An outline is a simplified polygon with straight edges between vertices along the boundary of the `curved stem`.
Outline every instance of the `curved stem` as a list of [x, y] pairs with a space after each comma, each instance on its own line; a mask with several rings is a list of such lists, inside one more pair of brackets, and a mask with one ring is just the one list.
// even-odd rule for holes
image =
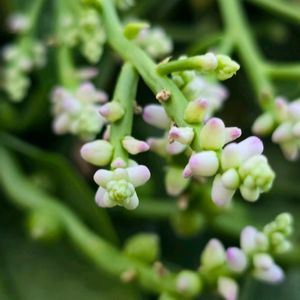
[[294, 64], [292, 63], [288, 64], [272, 63], [269, 63], [265, 64], [265, 70], [268, 75], [272, 78], [274, 79], [287, 80], [299, 80], [300, 78], [300, 64]]
[[249, 3], [252, 3], [267, 10], [269, 12], [271, 12], [283, 17], [295, 23], [300, 24], [300, 15], [299, 13], [300, 9], [300, 5], [295, 4], [288, 2], [287, 2], [280, 0], [248, 0]]
[[228, 32], [232, 38], [241, 58], [242, 59], [247, 73], [251, 80], [256, 93], [258, 97], [260, 106], [264, 110], [269, 110], [273, 108], [274, 93], [272, 84], [266, 74], [263, 65], [263, 61], [259, 49], [257, 48], [249, 30], [248, 24], [246, 22], [243, 10], [242, 11], [240, 0], [226, 0], [228, 1], [219, 0], [219, 3], [221, 10]]
[[129, 63], [123, 64], [123, 66], [117, 82], [113, 98], [113, 101], [117, 102], [121, 105], [125, 112], [124, 116], [119, 120], [112, 123], [111, 128], [109, 141], [114, 145], [114, 158], [121, 158], [127, 161], [128, 159], [128, 154], [126, 150], [122, 147], [122, 141], [125, 136], [131, 135], [133, 119], [134, 109], [134, 104], [136, 93], [138, 81], [138, 75], [133, 66]]

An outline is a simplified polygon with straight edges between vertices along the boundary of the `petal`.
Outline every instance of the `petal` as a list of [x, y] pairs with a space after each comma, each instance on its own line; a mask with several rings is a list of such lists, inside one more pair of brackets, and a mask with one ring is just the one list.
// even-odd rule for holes
[[138, 204], [139, 204], [139, 200], [137, 195], [135, 192], [134, 195], [128, 199], [128, 200], [124, 202], [124, 207], [129, 210], [133, 210], [133, 209], [137, 208]]
[[127, 168], [128, 173], [130, 182], [136, 187], [142, 185], [147, 182], [150, 178], [150, 174], [151, 175], [149, 170], [146, 166], [142, 165], [137, 165], [139, 166], [131, 167]]
[[193, 175], [198, 176], [210, 176], [214, 175], [218, 171], [219, 165], [219, 161], [216, 152], [212, 151], [205, 151], [192, 155], [190, 159], [188, 164], [191, 170]]
[[213, 182], [212, 191], [212, 199], [215, 204], [219, 206], [226, 207], [230, 205], [231, 201], [232, 198], [235, 192], [236, 191], [232, 189], [228, 189], [224, 187], [221, 179], [221, 175], [217, 175], [214, 180]]
[[99, 169], [94, 175], [94, 181], [100, 186], [105, 188], [108, 182], [113, 179], [113, 172], [105, 169]]

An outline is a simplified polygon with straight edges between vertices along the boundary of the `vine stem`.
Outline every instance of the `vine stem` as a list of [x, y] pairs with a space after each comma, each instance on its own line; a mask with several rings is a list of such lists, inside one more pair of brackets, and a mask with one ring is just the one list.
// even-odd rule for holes
[[273, 108], [274, 100], [274, 93], [272, 84], [265, 72], [263, 61], [261, 54], [254, 42], [248, 27], [243, 10], [241, 6], [240, 0], [219, 0], [219, 4], [224, 20], [226, 26], [227, 32], [231, 37], [234, 44], [245, 66], [245, 70], [248, 74], [258, 97], [259, 103], [262, 109], [268, 111]]
[[125, 63], [123, 66], [118, 79], [113, 98], [113, 101], [117, 102], [121, 105], [125, 112], [125, 113], [121, 119], [117, 121], [112, 123], [110, 133], [110, 137], [109, 139], [112, 145], [114, 145], [114, 158], [121, 158], [127, 161], [128, 159], [128, 152], [124, 149], [122, 145], [122, 141], [125, 136], [131, 135], [133, 119], [134, 109], [134, 103], [137, 89], [138, 81], [138, 75], [133, 66], [129, 63]]
[[163, 290], [170, 288], [172, 285], [174, 274], [170, 274], [162, 277], [149, 266], [139, 261], [126, 257], [122, 252], [88, 229], [72, 211], [62, 204], [62, 202], [47, 194], [29, 181], [20, 171], [12, 155], [4, 148], [0, 146], [0, 181], [6, 193], [14, 203], [22, 209], [30, 212], [42, 209], [50, 213], [59, 221], [63, 230], [73, 244], [99, 268], [113, 275], [120, 277], [125, 271], [134, 270], [138, 273], [136, 281], [144, 288], [150, 291], [159, 293]]
[[274, 79], [287, 80], [299, 80], [300, 78], [300, 64], [286, 64], [272, 63], [268, 63], [266, 64], [265, 65], [265, 70], [270, 77]]

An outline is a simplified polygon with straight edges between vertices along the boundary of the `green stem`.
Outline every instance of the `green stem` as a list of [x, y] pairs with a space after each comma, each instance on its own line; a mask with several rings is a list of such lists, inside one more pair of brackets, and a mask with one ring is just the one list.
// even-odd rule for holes
[[284, 64], [274, 63], [270, 63], [265, 65], [265, 70], [268, 75], [272, 78], [274, 79], [287, 80], [300, 80], [300, 64]]
[[269, 12], [271, 12], [283, 17], [295, 23], [300, 24], [300, 15], [299, 13], [300, 9], [300, 5], [295, 4], [288, 2], [280, 0], [248, 0], [249, 2], [254, 4], [265, 9]]
[[35, 26], [39, 17], [44, 1], [45, 0], [35, 0], [33, 3], [27, 16], [28, 18], [30, 23], [30, 27], [29, 32], [25, 33], [27, 34], [31, 34], [35, 29]]
[[123, 66], [117, 82], [113, 98], [113, 101], [117, 102], [121, 105], [125, 112], [124, 116], [120, 120], [113, 122], [111, 126], [110, 137], [110, 141], [114, 146], [114, 158], [121, 158], [127, 161], [128, 159], [128, 154], [126, 150], [122, 147], [122, 141], [125, 136], [131, 135], [133, 119], [134, 109], [134, 103], [136, 95], [138, 80], [138, 75], [134, 68], [130, 63], [123, 64]]
[[74, 245], [99, 268], [111, 274], [119, 277], [125, 271], [135, 269], [138, 275], [137, 280], [142, 287], [150, 291], [159, 293], [169, 285], [174, 275], [175, 274], [162, 277], [155, 272], [151, 267], [139, 261], [127, 258], [116, 248], [95, 234], [84, 225], [77, 216], [74, 215], [71, 210], [64, 206], [61, 201], [57, 200], [32, 184], [20, 171], [16, 163], [10, 153], [3, 148], [0, 148], [0, 181], [6, 193], [15, 204], [26, 211], [33, 211], [41, 209], [50, 213], [60, 222], [66, 234]]
[[241, 6], [240, 0], [218, 0], [228, 33], [232, 38], [242, 60], [246, 71], [252, 82], [255, 91], [258, 97], [259, 103], [263, 110], [269, 110], [273, 108], [274, 93], [272, 84], [266, 74], [263, 65], [263, 61], [259, 49], [257, 48], [249, 30], [249, 27], [245, 19], [244, 13]]

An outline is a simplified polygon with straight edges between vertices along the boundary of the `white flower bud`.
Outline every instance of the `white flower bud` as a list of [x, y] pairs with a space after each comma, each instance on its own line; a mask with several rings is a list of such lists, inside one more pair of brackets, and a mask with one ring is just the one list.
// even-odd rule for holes
[[200, 145], [203, 149], [208, 150], [218, 150], [222, 148], [224, 146], [225, 142], [225, 126], [222, 120], [218, 118], [213, 118], [209, 120], [208, 121], [201, 130], [200, 133]]
[[216, 239], [211, 239], [206, 246], [203, 251], [201, 257], [201, 268], [203, 268], [206, 270], [211, 270], [217, 267], [224, 265], [226, 257], [225, 249], [220, 241]]
[[229, 57], [225, 55], [220, 55], [222, 54], [218, 55], [217, 56], [218, 65], [216, 71], [216, 72], [218, 79], [223, 80], [229, 79], [230, 78], [234, 75], [235, 75], [238, 70], [240, 69], [240, 65], [234, 61]]
[[194, 130], [190, 127], [180, 127], [172, 126], [169, 132], [169, 138], [170, 140], [174, 140], [182, 144], [189, 145], [192, 141], [194, 137]]
[[181, 153], [186, 149], [187, 145], [182, 144], [176, 141], [173, 142], [168, 144], [167, 143], [166, 149], [167, 153], [171, 154], [172, 155], [176, 155]]
[[133, 155], [135, 155], [149, 150], [150, 148], [148, 144], [146, 142], [138, 140], [130, 136], [126, 136], [122, 141], [122, 145], [127, 152]]
[[256, 249], [257, 245], [256, 240], [258, 232], [257, 231], [254, 227], [250, 226], [246, 226], [242, 231], [240, 237], [240, 242], [242, 250], [247, 254], [252, 254]]
[[143, 120], [149, 124], [162, 129], [166, 129], [169, 128], [171, 122], [164, 109], [161, 105], [155, 104], [150, 104], [152, 105], [148, 105], [144, 108], [143, 115]]
[[271, 113], [267, 112], [258, 117], [255, 121], [252, 127], [252, 131], [256, 134], [261, 135], [266, 135], [272, 132], [273, 129], [275, 125], [275, 121], [274, 117]]
[[229, 269], [235, 272], [240, 273], [244, 271], [246, 269], [247, 265], [247, 257], [244, 252], [240, 249], [236, 247], [232, 247], [227, 249], [226, 254], [227, 262]]
[[262, 280], [269, 283], [278, 283], [282, 282], [285, 276], [283, 271], [280, 267], [275, 264], [274, 264], [268, 269], [255, 269], [253, 273], [254, 277], [258, 278], [256, 279]]
[[124, 110], [120, 104], [115, 101], [114, 101], [107, 103], [100, 107], [99, 112], [103, 118], [104, 117], [107, 120], [111, 122], [115, 122], [123, 117], [124, 113], [125, 113]]
[[226, 128], [225, 129], [225, 143], [228, 143], [233, 141], [240, 137], [242, 133], [241, 129], [237, 127], [228, 127]]
[[240, 178], [238, 172], [234, 169], [230, 169], [228, 170], [222, 174], [221, 181], [222, 179], [222, 184], [223, 184], [225, 188], [234, 190], [238, 188], [240, 184]]
[[207, 100], [205, 99], [199, 99], [189, 102], [185, 110], [184, 115], [184, 120], [189, 123], [200, 123], [203, 121], [207, 111], [209, 104]]
[[82, 158], [88, 162], [98, 166], [104, 166], [110, 163], [112, 157], [113, 151], [113, 146], [108, 142], [104, 140], [97, 140], [92, 142], [84, 144], [81, 149], [80, 151]]
[[226, 300], [236, 300], [238, 296], [238, 286], [235, 280], [232, 279], [228, 277], [220, 277], [218, 280], [218, 293]]
[[272, 135], [272, 141], [275, 143], [281, 143], [291, 141], [293, 138], [293, 131], [292, 133], [293, 128], [292, 123], [286, 122], [285, 122], [276, 128]]
[[217, 156], [215, 152], [213, 151], [204, 151], [192, 155], [189, 160], [188, 165], [192, 173], [192, 175], [197, 176], [210, 176], [214, 175], [218, 171], [219, 165], [219, 161]]
[[235, 192], [235, 189], [231, 189], [225, 188], [224, 184], [223, 186], [221, 175], [216, 175], [213, 182], [212, 189], [212, 195], [211, 195], [213, 202], [217, 205], [222, 207], [226, 207], [230, 205], [231, 201], [232, 198]]
[[254, 136], [251, 136], [239, 143], [238, 144], [240, 156], [242, 161], [245, 161], [250, 158], [257, 155], [261, 154], [263, 151], [263, 145], [262, 141], [258, 138]]

